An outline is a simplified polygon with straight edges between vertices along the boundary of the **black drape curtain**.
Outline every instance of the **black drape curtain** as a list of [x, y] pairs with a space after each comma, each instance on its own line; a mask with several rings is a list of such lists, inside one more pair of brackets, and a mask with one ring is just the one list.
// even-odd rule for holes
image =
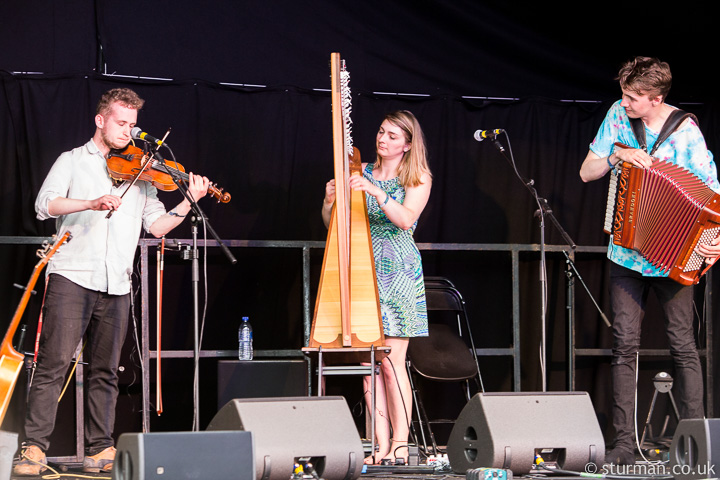
[[[332, 177], [332, 146], [329, 93], [295, 88], [241, 88], [201, 82], [156, 82], [144, 80], [122, 80], [100, 76], [43, 77], [2, 74], [4, 155], [3, 235], [36, 235], [52, 233], [54, 224], [34, 220], [34, 198], [58, 153], [85, 143], [94, 133], [95, 100], [107, 89], [121, 85], [135, 89], [147, 101], [139, 116], [138, 127], [160, 139], [169, 130], [166, 141], [172, 152], [164, 157], [177, 160], [186, 170], [204, 174], [232, 195], [231, 203], [206, 206], [209, 217], [218, 216], [216, 229], [228, 238], [269, 239], [324, 239], [324, 229], [317, 214], [327, 180]], [[547, 199], [559, 221], [578, 244], [601, 244], [604, 240], [598, 229], [606, 187], [602, 181], [583, 186], [577, 171], [609, 103], [567, 103], [540, 97], [512, 101], [467, 99], [449, 96], [431, 96], [411, 99], [360, 92], [353, 94], [353, 136], [364, 161], [374, 161], [374, 136], [385, 113], [399, 109], [410, 109], [420, 120], [427, 140], [434, 181], [432, 198], [416, 232], [418, 242], [493, 243], [523, 243], [539, 241], [539, 229], [532, 213], [537, 207], [523, 180], [532, 180], [539, 195]], [[501, 153], [491, 140], [475, 142], [473, 135], [478, 126], [504, 127], [498, 140], [506, 150]], [[557, 231], [548, 227], [546, 240], [550, 243], [563, 242]], [[162, 197], [169, 205], [181, 198], [163, 191]]]
[[[54, 234], [54, 221], [36, 221], [33, 202], [44, 178], [58, 154], [87, 142], [94, 132], [95, 105], [102, 92], [114, 87], [131, 87], [147, 100], [137, 124], [152, 136], [166, 137], [176, 160], [189, 171], [205, 175], [233, 196], [227, 205], [203, 199], [203, 207], [220, 238], [259, 240], [325, 240], [320, 211], [325, 182], [333, 176], [329, 60], [331, 51], [339, 51], [347, 61], [353, 93], [353, 137], [364, 161], [374, 161], [374, 137], [385, 113], [399, 109], [412, 110], [425, 130], [434, 180], [430, 201], [416, 228], [416, 241], [426, 243], [539, 243], [541, 236], [536, 203], [517, 175], [532, 180], [539, 195], [548, 201], [554, 216], [578, 245], [605, 245], [602, 229], [608, 179], [582, 184], [577, 171], [607, 110], [620, 93], [613, 79], [619, 63], [639, 52], [625, 50], [609, 59], [588, 44], [584, 57], [579, 44], [559, 42], [554, 33], [540, 32], [527, 16], [513, 17], [503, 8], [470, 1], [397, 3], [316, 1], [278, 6], [270, 2], [122, 2], [77, 0], [68, 2], [3, 2], [0, 11], [8, 26], [0, 32], [0, 216], [0, 236], [34, 236]], [[289, 249], [239, 248], [233, 251], [240, 261], [231, 267], [218, 252], [208, 252], [208, 306], [203, 348], [234, 349], [240, 316], [251, 316], [257, 349], [295, 349], [303, 346], [301, 251]], [[509, 347], [512, 310], [510, 256], [498, 252], [422, 251], [426, 274], [450, 276], [465, 296], [478, 347]], [[520, 278], [521, 296], [522, 389], [539, 391], [540, 291], [537, 253], [521, 254]], [[189, 265], [177, 255], [167, 255], [163, 345], [167, 349], [192, 349], [192, 301]], [[564, 256], [549, 253], [548, 344], [548, 389], [566, 391], [567, 336]], [[169, 360], [163, 371], [174, 405], [152, 423], [154, 431], [190, 428], [192, 418], [191, 365], [186, 360]], [[11, 284], [24, 284], [35, 262], [33, 246], [1, 245], [0, 258], [5, 271], [0, 286], [0, 329], [11, 317], [21, 292]], [[687, 77], [700, 78], [691, 68], [667, 101], [696, 114], [712, 151], [718, 150], [718, 112], [709, 89], [697, 90]], [[116, 433], [139, 429], [139, 369], [134, 339], [129, 335]], [[610, 386], [607, 358], [586, 358], [578, 361], [577, 389], [590, 391], [603, 427], [607, 425]], [[581, 348], [610, 348], [612, 338], [583, 289], [576, 287], [577, 345]], [[607, 264], [602, 254], [580, 254], [577, 265], [592, 294], [608, 316]], [[482, 358], [487, 390], [512, 390], [512, 369], [508, 358]], [[642, 365], [640, 404], [647, 412], [655, 372], [671, 367], [666, 360], [651, 360]], [[216, 412], [213, 362], [203, 363], [203, 422]], [[652, 308], [645, 323], [644, 347], [665, 347], [661, 317]], [[504, 129], [504, 156], [491, 141], [475, 142], [475, 129]], [[25, 349], [31, 351], [41, 294], [28, 305]], [[21, 429], [22, 378], [4, 429]], [[548, 244], [564, 244], [559, 232], [546, 220], [545, 239]], [[323, 252], [311, 252], [313, 294]], [[182, 199], [178, 192], [159, 193], [169, 209]], [[172, 232], [172, 238], [190, 238], [188, 222]], [[647, 52], [671, 60], [680, 56], [672, 49]], [[688, 61], [677, 59], [681, 71], [688, 71]]]

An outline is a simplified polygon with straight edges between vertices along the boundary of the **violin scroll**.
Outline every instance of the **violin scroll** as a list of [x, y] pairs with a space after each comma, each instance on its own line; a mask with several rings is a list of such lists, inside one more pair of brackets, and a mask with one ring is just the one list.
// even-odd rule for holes
[[211, 183], [208, 189], [208, 193], [217, 199], [217, 203], [226, 203], [230, 202], [231, 198], [230, 193], [222, 191], [225, 189], [216, 187], [217, 184]]

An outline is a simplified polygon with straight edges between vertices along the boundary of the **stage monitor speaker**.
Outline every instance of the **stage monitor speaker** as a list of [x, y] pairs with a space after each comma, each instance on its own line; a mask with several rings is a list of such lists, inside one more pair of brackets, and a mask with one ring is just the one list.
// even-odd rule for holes
[[13, 458], [18, 448], [18, 434], [13, 432], [0, 431], [0, 480], [10, 480], [12, 468]]
[[467, 470], [484, 467], [508, 469], [517, 474], [548, 472], [537, 467], [535, 463], [536, 454], [542, 457], [546, 465], [561, 469], [586, 472], [585, 467], [589, 462], [601, 466], [605, 451], [604, 440], [589, 396], [584, 392], [564, 392], [534, 393], [515, 392], [511, 393], [479, 393], [472, 398], [460, 413], [450, 434], [447, 446], [448, 459], [454, 472], [464, 474]]
[[241, 431], [215, 431], [213, 432], [169, 432], [147, 433], [127, 433], [120, 435], [116, 446], [117, 450], [112, 472], [112, 480], [139, 480], [162, 479], [187, 480], [203, 478], [253, 480], [255, 471], [252, 433]]
[[344, 397], [296, 397], [241, 399], [234, 399], [219, 410], [208, 426], [207, 430], [241, 430], [253, 432], [255, 455], [256, 480], [287, 480], [291, 476], [295, 463], [311, 462], [318, 476], [326, 480], [347, 480], [359, 478], [363, 464], [363, 446]]
[[679, 422], [672, 440], [669, 452], [669, 462], [670, 474], [678, 480], [686, 480], [702, 478], [717, 478], [719, 475], [717, 467], [720, 467], [720, 419], [684, 419]]

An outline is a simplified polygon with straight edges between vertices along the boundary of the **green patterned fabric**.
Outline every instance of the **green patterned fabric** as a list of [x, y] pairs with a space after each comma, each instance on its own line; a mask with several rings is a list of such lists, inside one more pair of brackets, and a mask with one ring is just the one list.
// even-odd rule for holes
[[[366, 194], [368, 213], [378, 285], [384, 331], [385, 336], [398, 337], [428, 336], [428, 325], [423, 273], [420, 253], [414, 242], [413, 233], [417, 224], [405, 231], [394, 225], [387, 217], [380, 207], [375, 197]], [[373, 164], [367, 164], [363, 176], [385, 191], [393, 199], [402, 204], [405, 198], [405, 190], [397, 178], [380, 182], [372, 177]]]

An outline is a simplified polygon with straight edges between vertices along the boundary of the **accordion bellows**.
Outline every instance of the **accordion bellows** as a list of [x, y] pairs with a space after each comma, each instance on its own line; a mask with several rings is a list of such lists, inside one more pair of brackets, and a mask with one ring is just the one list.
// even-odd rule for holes
[[611, 174], [604, 228], [605, 232], [611, 235], [614, 244], [636, 250], [654, 266], [674, 280], [685, 285], [696, 284], [709, 267], [703, 268], [705, 258], [694, 251], [698, 243], [710, 243], [720, 234], [720, 196], [689, 171], [672, 163], [656, 160], [651, 168], [643, 169], [625, 162]]

